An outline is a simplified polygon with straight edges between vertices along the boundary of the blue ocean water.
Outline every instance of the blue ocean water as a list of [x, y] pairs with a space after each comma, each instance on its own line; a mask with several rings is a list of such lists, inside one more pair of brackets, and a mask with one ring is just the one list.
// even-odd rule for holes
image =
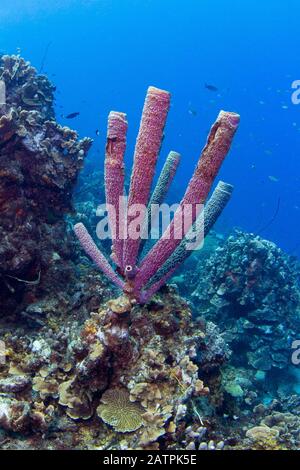
[[[72, 126], [83, 136], [92, 136], [95, 140], [90, 157], [95, 167], [102, 168], [107, 116], [111, 109], [127, 112], [129, 123], [127, 162], [130, 170], [134, 145], [146, 90], [150, 84], [172, 92], [172, 101], [160, 163], [171, 148], [182, 153], [182, 165], [176, 181], [179, 191], [183, 193], [205, 141], [209, 129], [221, 109], [241, 113], [241, 125], [230, 154], [222, 168], [219, 177], [235, 186], [234, 197], [217, 225], [224, 232], [234, 226], [257, 233], [275, 242], [291, 254], [300, 256], [300, 192], [299, 187], [300, 107], [292, 103], [292, 81], [300, 79], [299, 38], [299, 23], [300, 5], [298, 1], [266, 0], [214, 0], [99, 0], [0, 0], [0, 26], [1, 52], [10, 53], [19, 52], [43, 73], [47, 74], [57, 87], [56, 106], [58, 121]], [[81, 112], [72, 122], [63, 117], [72, 112]], [[204, 84], [214, 85], [218, 90], [209, 90]]]

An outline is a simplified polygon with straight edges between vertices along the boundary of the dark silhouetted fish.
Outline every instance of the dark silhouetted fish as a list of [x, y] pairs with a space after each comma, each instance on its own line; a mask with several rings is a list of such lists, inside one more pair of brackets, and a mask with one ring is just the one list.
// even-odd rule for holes
[[80, 115], [80, 112], [75, 112], [70, 114], [64, 117], [67, 119], [73, 119], [79, 115]]
[[216, 92], [218, 91], [218, 88], [216, 86], [209, 84], [205, 83], [205, 88], [211, 91]]

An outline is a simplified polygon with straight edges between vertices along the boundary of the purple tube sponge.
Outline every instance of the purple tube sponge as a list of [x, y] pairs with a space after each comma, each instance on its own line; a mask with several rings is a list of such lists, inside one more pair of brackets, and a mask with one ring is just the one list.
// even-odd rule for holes
[[[220, 181], [206, 205], [204, 210], [204, 214], [200, 214], [197, 221], [193, 225], [191, 230], [196, 240], [193, 244], [192, 237], [185, 237], [173, 253], [164, 264], [151, 279], [145, 290], [140, 297], [141, 301], [146, 302], [159, 290], [182, 264], [204, 240], [207, 235], [214, 225], [228, 203], [231, 197], [233, 190], [233, 186], [227, 183]], [[194, 249], [189, 249], [190, 244], [194, 245]]]
[[125, 208], [123, 204], [124, 188], [124, 157], [126, 146], [126, 141], [127, 123], [125, 114], [117, 112], [110, 112], [108, 120], [108, 125], [105, 160], [105, 192], [108, 215], [112, 236], [112, 253], [111, 257], [116, 264], [122, 269], [123, 265], [123, 248], [124, 234], [122, 233], [125, 226]]
[[163, 167], [156, 185], [153, 191], [149, 204], [149, 210], [151, 205], [160, 205], [164, 200], [166, 196], [172, 182], [175, 176], [181, 158], [180, 154], [174, 151], [170, 151]]
[[200, 204], [204, 204], [216, 176], [222, 163], [230, 148], [231, 144], [239, 123], [240, 118], [238, 114], [221, 111], [210, 132], [206, 145], [203, 150], [190, 183], [169, 227], [142, 262], [135, 280], [135, 290], [137, 295], [142, 287], [146, 285], [151, 278], [172, 254], [182, 240], [175, 235], [175, 224], [174, 220], [180, 219], [180, 211], [183, 211], [185, 207], [189, 207], [191, 214], [190, 223], [184, 225], [183, 216], [181, 231], [184, 236], [197, 217], [196, 207]]
[[144, 291], [140, 292], [138, 299], [139, 303], [144, 304], [148, 303], [151, 299], [167, 282], [173, 275], [175, 272], [178, 266], [174, 266], [171, 270], [165, 273], [160, 279], [156, 281], [152, 284]]
[[140, 256], [144, 255], [143, 254], [143, 248], [146, 241], [150, 233], [151, 228], [157, 219], [158, 211], [158, 207], [163, 203], [174, 178], [181, 158], [180, 154], [174, 151], [170, 151], [168, 155], [157, 182], [152, 194], [147, 210], [147, 214], [142, 235], [142, 239], [140, 247]]
[[[144, 106], [139, 132], [136, 143], [134, 158], [134, 164], [131, 179], [128, 203], [127, 226], [128, 236], [124, 243], [123, 265], [135, 268], [141, 238], [133, 236], [131, 223], [135, 221], [137, 215], [135, 212], [131, 213], [137, 205], [146, 208], [148, 204], [150, 191], [153, 178], [158, 155], [161, 145], [166, 119], [170, 104], [170, 94], [165, 91], [149, 86]], [[144, 212], [141, 222], [136, 229], [141, 232], [146, 213]]]
[[[109, 222], [112, 234], [112, 258], [118, 266], [118, 275], [105, 257], [96, 246], [83, 224], [76, 224], [74, 230], [81, 244], [86, 253], [114, 284], [124, 291], [130, 300], [143, 302], [148, 301], [151, 297], [169, 278], [188, 255], [185, 236], [194, 225], [197, 218], [199, 205], [204, 204], [223, 160], [228, 152], [239, 123], [239, 115], [222, 111], [211, 130], [207, 141], [185, 194], [167, 230], [138, 266], [136, 262], [141, 242], [142, 229], [146, 226], [145, 217], [150, 208], [150, 204], [161, 204], [175, 174], [179, 161], [179, 154], [171, 152], [167, 159], [149, 204], [149, 196], [170, 102], [170, 93], [150, 86], [147, 93], [135, 149], [134, 161], [127, 207], [120, 207], [120, 199], [124, 194], [124, 156], [126, 144], [127, 123], [125, 114], [111, 111], [108, 121], [108, 127], [105, 164], [105, 188]], [[204, 229], [204, 234], [214, 222], [230, 198], [232, 186], [220, 183], [206, 208], [207, 223]], [[182, 237], [177, 237], [176, 215], [184, 212], [187, 207], [189, 212], [188, 222], [183, 218], [179, 218]]]
[[86, 253], [94, 262], [99, 268], [115, 285], [121, 289], [123, 289], [125, 285], [124, 281], [120, 278], [110, 265], [105, 257], [97, 247], [92, 238], [89, 234], [86, 228], [82, 223], [79, 223], [74, 226], [74, 230], [77, 237], [82, 247]]

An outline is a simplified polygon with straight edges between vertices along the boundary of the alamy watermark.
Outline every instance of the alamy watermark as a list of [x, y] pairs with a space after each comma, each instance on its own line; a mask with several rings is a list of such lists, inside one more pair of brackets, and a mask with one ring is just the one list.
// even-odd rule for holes
[[293, 365], [300, 365], [300, 340], [294, 340], [292, 344], [292, 350], [294, 351], [292, 354], [291, 361]]
[[6, 103], [6, 86], [4, 81], [2, 80], [0, 80], [0, 107], [3, 107]]
[[108, 204], [102, 204], [98, 206], [96, 215], [102, 219], [98, 222], [96, 231], [98, 239], [103, 240], [117, 238], [123, 240], [129, 239], [134, 240], [140, 239], [145, 240], [158, 240], [163, 236], [165, 240], [175, 239], [180, 240], [185, 239], [186, 244], [185, 246], [186, 250], [195, 250], [199, 249], [203, 246], [204, 236], [204, 204], [175, 204], [169, 205], [164, 203], [160, 205], [152, 203], [150, 207], [140, 204], [132, 204], [127, 210], [127, 198], [122, 196], [119, 199], [118, 207]]
[[291, 86], [293, 90], [295, 90], [292, 94], [291, 100], [294, 105], [299, 105], [300, 103], [300, 80], [294, 80]]
[[0, 341], [0, 365], [4, 365], [6, 361], [6, 349], [5, 342], [1, 340]]

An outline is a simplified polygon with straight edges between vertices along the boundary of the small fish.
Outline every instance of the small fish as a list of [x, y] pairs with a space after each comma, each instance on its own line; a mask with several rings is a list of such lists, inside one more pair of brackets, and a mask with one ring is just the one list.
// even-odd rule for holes
[[77, 117], [79, 114], [80, 116], [80, 112], [76, 112], [69, 114], [66, 116], [64, 117], [67, 119], [73, 119]]
[[205, 88], [209, 90], [210, 91], [217, 92], [218, 90], [219, 89], [215, 86], [210, 84], [205, 83]]
[[98, 137], [100, 135], [100, 131], [97, 129], [95, 132], [95, 133]]
[[273, 182], [277, 182], [280, 180], [274, 176], [270, 175], [269, 177], [268, 175], [269, 180]]

